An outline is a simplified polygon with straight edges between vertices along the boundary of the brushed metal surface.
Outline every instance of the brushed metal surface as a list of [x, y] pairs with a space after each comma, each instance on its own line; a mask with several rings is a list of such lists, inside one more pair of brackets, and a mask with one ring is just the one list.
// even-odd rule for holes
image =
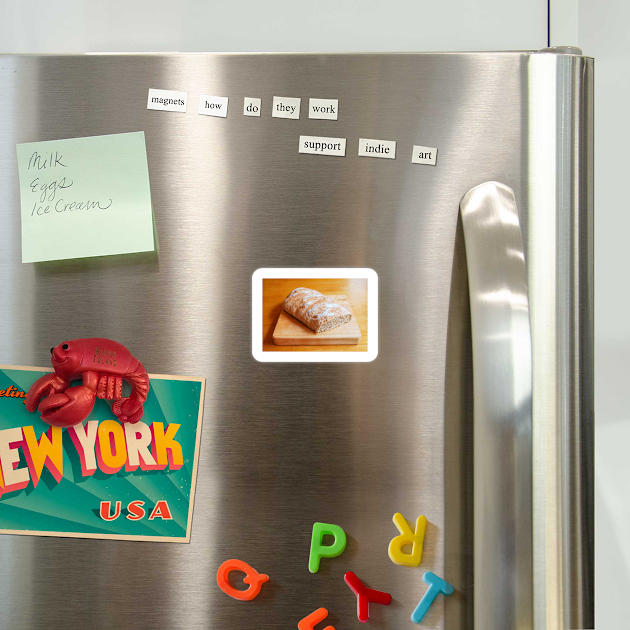
[[[469, 312], [458, 207], [462, 195], [480, 182], [497, 179], [514, 189], [528, 250], [533, 181], [528, 117], [530, 55], [525, 53], [356, 55], [178, 55], [0, 56], [0, 92], [4, 95], [0, 128], [0, 362], [41, 366], [56, 339], [85, 336], [112, 336], [129, 347], [151, 372], [206, 376], [207, 392], [191, 544], [183, 545], [0, 536], [1, 628], [202, 628], [225, 629], [295, 627], [300, 619], [322, 604], [331, 611], [331, 623], [339, 628], [356, 624], [356, 601], [341, 578], [350, 569], [374, 588], [389, 590], [395, 599], [390, 607], [374, 607], [370, 623], [377, 628], [403, 628], [424, 591], [422, 570], [432, 570], [454, 584], [456, 592], [446, 603], [438, 597], [425, 621], [428, 628], [472, 628], [472, 408]], [[158, 246], [158, 253], [21, 265], [19, 195], [14, 144], [20, 142], [145, 130]], [[257, 267], [372, 267], [379, 275], [379, 357], [369, 364], [259, 364], [251, 357], [251, 275]], [[387, 557], [387, 543], [396, 533], [390, 518], [398, 510], [411, 519], [422, 513], [429, 519], [422, 568], [415, 570], [394, 566]], [[247, 605], [231, 600], [216, 588], [215, 571], [223, 560], [236, 555], [272, 577], [259, 598]], [[314, 520], [338, 523], [349, 533], [346, 553], [313, 575], [306, 570], [311, 526]], [[308, 97], [339, 98], [339, 121], [272, 119], [269, 109], [273, 95]], [[146, 111], [148, 87], [189, 90], [188, 114]], [[347, 137], [345, 159], [297, 154], [298, 135]], [[396, 161], [358, 158], [358, 137], [398, 140]], [[196, 115], [196, 104], [201, 93], [229, 96], [231, 106], [226, 120]], [[411, 144], [439, 147], [437, 167], [411, 165]], [[262, 118], [241, 116], [243, 96], [263, 98]], [[576, 63], [589, 72], [589, 61], [576, 57]]]
[[471, 309], [474, 391], [474, 627], [489, 630], [502, 630], [506, 628], [531, 628], [533, 623], [532, 544], [532, 352], [526, 266], [518, 212], [513, 190], [498, 182], [485, 182], [465, 194], [460, 205], [467, 257]]
[[530, 235], [526, 245], [533, 348], [534, 539], [535, 628], [592, 628], [594, 624], [594, 554], [593, 425], [594, 421], [593, 370], [593, 61], [581, 57], [541, 53], [530, 57], [528, 67], [528, 184], [526, 192], [529, 209], [527, 216]]

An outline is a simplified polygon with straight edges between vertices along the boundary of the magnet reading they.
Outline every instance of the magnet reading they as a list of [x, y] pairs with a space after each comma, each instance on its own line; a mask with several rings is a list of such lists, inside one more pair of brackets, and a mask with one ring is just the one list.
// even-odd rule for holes
[[[415, 533], [413, 533], [406, 520], [401, 513], [396, 513], [393, 517], [393, 522], [401, 533], [392, 540], [389, 545], [388, 552], [390, 558], [394, 564], [417, 567], [421, 563], [424, 538], [427, 520], [425, 516], [419, 516], [416, 523]], [[408, 554], [401, 551], [405, 545], [412, 545], [412, 552]]]
[[[319, 566], [321, 558], [325, 557], [329, 558], [336, 557], [342, 554], [346, 546], [346, 536], [344, 530], [340, 527], [334, 524], [314, 523], [313, 527], [309, 561], [309, 571], [314, 574], [319, 570]], [[333, 544], [326, 546], [322, 544], [324, 535], [331, 535], [335, 538]]]
[[[231, 559], [224, 562], [219, 568], [217, 574], [217, 583], [223, 592], [235, 599], [243, 601], [250, 601], [257, 597], [261, 590], [263, 583], [269, 581], [269, 576], [263, 574], [259, 574], [256, 570], [246, 563], [240, 560], [235, 559]], [[233, 587], [229, 582], [228, 576], [231, 571], [240, 571], [246, 574], [243, 583], [250, 585], [249, 589], [243, 590], [239, 590]]]

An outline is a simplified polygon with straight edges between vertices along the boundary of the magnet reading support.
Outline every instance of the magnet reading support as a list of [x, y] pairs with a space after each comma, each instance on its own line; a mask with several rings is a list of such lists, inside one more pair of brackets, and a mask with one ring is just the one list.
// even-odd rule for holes
[[[240, 560], [235, 559], [231, 559], [224, 562], [219, 568], [217, 574], [217, 583], [221, 590], [231, 597], [243, 601], [250, 601], [257, 597], [260, 592], [263, 583], [269, 581], [269, 576], [263, 574], [259, 574], [256, 570], [246, 563]], [[251, 586], [246, 590], [240, 590], [233, 588], [229, 582], [228, 576], [231, 571], [240, 571], [246, 574], [243, 582]]]
[[[416, 567], [421, 563], [424, 537], [426, 528], [427, 519], [423, 516], [419, 516], [416, 522], [415, 533], [414, 533], [401, 513], [396, 513], [393, 517], [393, 522], [401, 533], [392, 540], [389, 545], [388, 552], [390, 558], [395, 564]], [[404, 553], [401, 548], [406, 545], [412, 545], [412, 550], [410, 554]]]
[[420, 623], [438, 594], [442, 593], [446, 596], [450, 596], [454, 591], [454, 587], [443, 579], [430, 572], [425, 572], [422, 579], [429, 587], [411, 616], [411, 620], [415, 623]]
[[[334, 524], [314, 523], [313, 527], [309, 561], [309, 571], [314, 574], [319, 570], [319, 566], [321, 558], [325, 557], [329, 558], [336, 557], [342, 554], [346, 546], [346, 536], [344, 530], [340, 527]], [[324, 546], [322, 543], [324, 535], [333, 535], [334, 541], [332, 545]]]
[[371, 602], [385, 605], [389, 605], [392, 600], [391, 595], [385, 592], [367, 588], [353, 572], [347, 572], [344, 576], [344, 580], [357, 597], [357, 614], [359, 621], [366, 623], [369, 619], [369, 603]]
[[[327, 618], [328, 614], [328, 610], [322, 607], [312, 613], [303, 619], [298, 623], [298, 630], [314, 630], [314, 626], [318, 623]], [[335, 630], [334, 626], [328, 626], [322, 630]]]

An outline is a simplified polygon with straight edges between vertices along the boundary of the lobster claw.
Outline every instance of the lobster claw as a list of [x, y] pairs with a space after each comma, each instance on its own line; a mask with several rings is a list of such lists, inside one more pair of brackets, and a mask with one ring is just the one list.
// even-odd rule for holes
[[69, 385], [55, 373], [50, 373], [39, 378], [29, 389], [27, 394], [25, 403], [26, 409], [30, 412], [35, 411], [41, 399], [54, 393], [63, 390]]
[[76, 425], [84, 421], [90, 413], [95, 403], [95, 392], [85, 386], [81, 385], [67, 389], [62, 393], [56, 393], [49, 396], [40, 403], [38, 410], [40, 411], [42, 420], [53, 426], [64, 427], [68, 427]]

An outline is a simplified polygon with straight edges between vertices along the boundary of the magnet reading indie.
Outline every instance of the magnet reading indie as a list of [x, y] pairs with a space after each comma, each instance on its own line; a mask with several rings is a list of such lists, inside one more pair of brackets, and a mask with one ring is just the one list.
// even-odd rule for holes
[[[139, 468], [144, 471], [159, 470], [179, 470], [183, 465], [182, 446], [174, 439], [181, 425], [173, 423], [154, 422], [149, 426], [142, 422], [121, 424], [115, 420], [106, 420], [102, 422], [91, 421], [68, 428], [68, 433], [79, 457], [82, 475], [86, 477], [93, 475], [97, 469], [108, 475], [116, 474], [124, 467], [125, 471], [132, 472]], [[34, 488], [38, 485], [44, 468], [46, 467], [58, 484], [63, 475], [63, 428], [52, 426], [37, 439], [33, 425], [0, 430], [0, 495], [26, 488], [31, 481]], [[27, 466], [19, 468], [20, 449], [22, 449]]]

